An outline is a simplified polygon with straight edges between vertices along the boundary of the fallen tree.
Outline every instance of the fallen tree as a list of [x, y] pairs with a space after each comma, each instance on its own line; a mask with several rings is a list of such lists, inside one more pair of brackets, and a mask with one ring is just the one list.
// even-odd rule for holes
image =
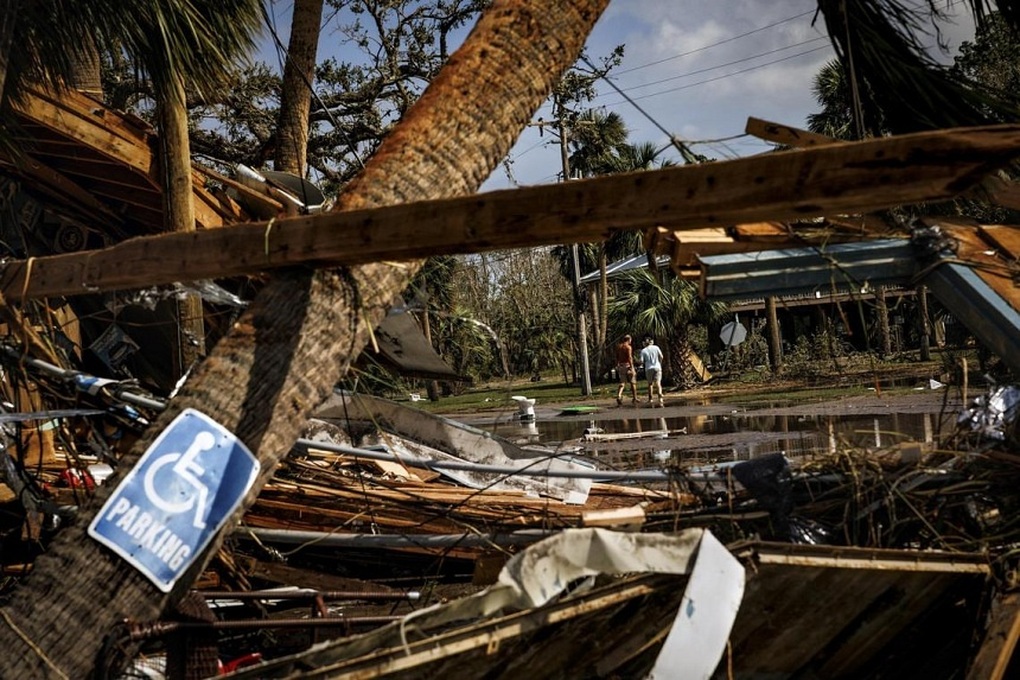
[[[126, 474], [162, 429], [186, 408], [199, 409], [236, 434], [260, 458], [261, 474], [229, 525], [249, 506], [297, 437], [311, 410], [327, 395], [360, 352], [396, 294], [402, 291], [421, 263], [373, 264], [342, 270], [289, 269], [278, 273], [195, 373], [122, 464], [118, 475]], [[345, 193], [337, 210], [354, 210], [471, 193], [490, 175], [561, 74], [574, 60], [608, 0], [499, 0], [487, 11], [466, 41]], [[86, 526], [115, 486], [114, 479], [36, 562], [32, 573], [0, 613], [0, 643], [7, 652], [0, 657], [0, 678], [85, 677], [122, 642], [114, 633], [121, 622], [156, 619], [168, 605], [179, 601], [222, 540], [222, 531], [166, 595], [126, 562], [86, 536]]]

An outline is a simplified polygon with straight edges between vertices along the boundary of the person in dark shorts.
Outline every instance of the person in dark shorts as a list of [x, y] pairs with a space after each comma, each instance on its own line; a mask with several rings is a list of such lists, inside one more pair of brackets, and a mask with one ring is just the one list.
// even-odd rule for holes
[[617, 345], [615, 352], [616, 359], [615, 361], [619, 384], [616, 401], [618, 405], [622, 405], [623, 396], [627, 383], [629, 383], [632, 397], [632, 403], [637, 404], [637, 388], [636, 373], [633, 358], [632, 339], [630, 335], [625, 335]]

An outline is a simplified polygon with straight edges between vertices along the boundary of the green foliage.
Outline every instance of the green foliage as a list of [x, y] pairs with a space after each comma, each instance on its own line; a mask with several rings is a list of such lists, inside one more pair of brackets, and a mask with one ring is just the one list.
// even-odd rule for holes
[[[894, 134], [924, 130], [983, 124], [1016, 116], [1016, 106], [993, 91], [937, 62], [928, 51], [932, 37], [938, 37], [938, 29], [934, 21], [943, 15], [934, 2], [917, 4], [903, 0], [858, 0], [854, 2], [835, 0], [819, 0], [819, 7], [840, 62], [857, 83], [857, 97], [851, 103], [860, 109], [863, 130], [875, 134], [882, 129]], [[997, 4], [1009, 21], [1015, 24], [1020, 17], [1020, 2], [1001, 0]], [[983, 16], [985, 4], [983, 0], [968, 0], [976, 16]]]
[[[1017, 34], [998, 13], [993, 13], [976, 28], [975, 40], [962, 43], [950, 71], [955, 77], [972, 81], [995, 93], [1016, 108], [1020, 103], [1020, 41]], [[1016, 117], [1003, 118], [993, 118], [1002, 122], [1012, 122]], [[996, 117], [997, 111], [989, 110], [989, 117]]]
[[470, 347], [462, 344], [449, 349], [454, 354], [461, 353], [466, 361], [463, 371], [481, 380], [510, 375], [527, 376], [552, 370], [566, 374], [571, 369], [575, 346], [573, 335], [574, 322], [569, 284], [558, 274], [556, 261], [547, 249], [522, 249], [481, 255], [462, 259], [456, 273], [454, 285], [461, 309], [460, 319], [471, 319], [473, 324], [483, 324], [489, 334], [487, 346], [495, 349], [494, 353], [486, 353], [480, 346]]
[[[169, 102], [178, 97], [177, 83], [184, 81], [193, 92], [208, 95], [223, 86], [239, 60], [251, 50], [260, 25], [261, 0], [220, 0], [216, 3], [196, 0], [29, 0], [21, 2], [9, 1], [1, 11], [17, 15], [9, 19], [14, 25], [11, 42], [17, 49], [0, 46], [6, 57], [6, 72], [0, 71], [0, 84], [3, 88], [0, 104], [0, 117], [9, 125], [12, 104], [27, 87], [43, 84], [58, 87], [72, 81], [76, 68], [90, 59], [94, 50], [107, 56], [107, 63], [128, 65], [147, 79], [148, 91]], [[0, 126], [0, 135], [9, 128]]]
[[677, 386], [687, 386], [691, 381], [688, 371], [686, 358], [691, 346], [689, 327], [693, 324], [707, 324], [720, 318], [727, 313], [728, 306], [724, 303], [701, 300], [695, 284], [675, 276], [670, 271], [654, 272], [649, 269], [636, 269], [618, 278], [616, 295], [609, 305], [610, 324], [616, 334], [630, 333], [634, 338], [655, 337], [666, 356], [666, 376]]
[[838, 60], [831, 60], [822, 67], [813, 79], [812, 92], [816, 101], [821, 107], [821, 111], [807, 115], [807, 126], [810, 131], [837, 139], [850, 140], [855, 138], [853, 114], [853, 99], [843, 66]]
[[730, 348], [728, 352], [724, 350], [714, 357], [714, 366], [718, 371], [724, 368], [730, 375], [741, 373], [752, 375], [770, 373], [768, 347], [767, 340], [764, 333], [764, 323], [752, 321], [749, 326], [747, 336], [744, 342], [734, 347]]
[[[321, 36], [332, 43], [328, 51], [344, 54], [321, 61], [315, 70], [307, 161], [326, 194], [333, 194], [361, 169], [364, 160], [372, 154], [385, 135], [415, 101], [448, 58], [450, 37], [473, 21], [489, 0], [326, 0], [330, 11]], [[274, 151], [287, 35], [276, 35], [275, 3], [267, 2], [268, 22], [280, 55], [275, 64], [258, 63], [241, 68], [219, 64], [217, 87], [189, 91], [189, 105], [193, 122], [192, 152], [228, 165], [241, 163], [258, 168], [267, 165]], [[115, 52], [106, 54], [104, 87], [125, 110], [143, 103], [148, 83], [135, 77], [139, 64], [132, 53], [124, 56]], [[230, 19], [223, 9], [249, 2], [258, 14], [261, 0], [229, 0], [215, 4], [216, 15], [206, 24], [220, 30], [221, 23]], [[138, 3], [132, 2], [116, 16], [132, 16]], [[226, 46], [232, 45], [228, 32], [213, 34]], [[212, 7], [208, 2], [185, 4]]]

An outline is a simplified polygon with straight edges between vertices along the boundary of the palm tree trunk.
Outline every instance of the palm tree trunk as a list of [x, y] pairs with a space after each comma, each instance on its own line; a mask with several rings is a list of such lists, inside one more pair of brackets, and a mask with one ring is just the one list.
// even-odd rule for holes
[[309, 118], [312, 94], [310, 87], [314, 74], [323, 6], [323, 0], [295, 0], [287, 60], [284, 68], [274, 164], [276, 170], [303, 176], [306, 168], [309, 131]]
[[675, 387], [685, 389], [691, 386], [691, 382], [688, 378], [688, 356], [690, 347], [686, 333], [678, 331], [668, 336], [665, 345], [665, 356], [663, 362], [664, 369], [668, 369], [668, 376]]
[[[176, 95], [159, 103], [160, 140], [163, 152], [162, 159], [163, 183], [167, 217], [166, 226], [167, 231], [186, 232], [195, 232], [194, 199], [190, 158], [190, 145], [184, 84], [179, 79], [175, 84]], [[205, 336], [203, 307], [201, 297], [190, 292], [177, 303], [177, 349], [175, 378], [179, 378], [205, 354]]]
[[598, 324], [597, 343], [600, 359], [600, 373], [611, 367], [607, 351], [608, 339], [608, 291], [607, 258], [605, 243], [601, 243], [599, 249], [599, 268], [600, 272], [599, 289]]
[[15, 29], [21, 6], [21, 0], [12, 0], [5, 3], [0, 10], [0, 96], [4, 91], [9, 60]]
[[103, 89], [101, 75], [101, 59], [93, 35], [82, 35], [80, 49], [74, 53], [75, 61], [75, 67], [71, 87], [83, 92], [101, 101], [103, 97]]
[[[117, 478], [129, 470], [162, 429], [186, 407], [199, 409], [235, 433], [260, 458], [261, 474], [229, 526], [233, 526], [291, 448], [312, 411], [331, 390], [366, 344], [368, 335], [420, 265], [373, 264], [340, 271], [296, 269], [279, 273], [264, 289], [121, 464]], [[339, 209], [350, 210], [474, 192], [504, 156], [559, 77], [574, 60], [608, 0], [497, 0], [416, 104], [345, 193]], [[222, 531], [167, 595], [128, 564], [86, 536], [85, 528], [117, 483], [115, 478], [100, 488], [94, 505], [84, 508], [77, 522], [62, 531], [0, 613], [0, 678], [89, 677], [107, 637], [123, 620], [150, 621], [183, 595], [222, 542]]]

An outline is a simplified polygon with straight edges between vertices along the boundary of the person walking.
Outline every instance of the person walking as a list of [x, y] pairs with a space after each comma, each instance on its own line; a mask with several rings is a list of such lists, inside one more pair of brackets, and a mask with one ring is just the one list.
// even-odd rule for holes
[[640, 353], [641, 358], [648, 384], [649, 396], [649, 403], [655, 402], [657, 394], [657, 406], [664, 406], [661, 381], [662, 377], [662, 364], [663, 354], [661, 350], [655, 343], [653, 338], [647, 337], [644, 342], [644, 346]]
[[632, 397], [632, 403], [637, 404], [637, 389], [636, 372], [633, 359], [632, 339], [630, 335], [625, 335], [617, 345], [615, 350], [616, 360], [616, 368], [619, 384], [616, 400], [618, 405], [622, 405], [623, 396], [627, 383], [629, 383]]

